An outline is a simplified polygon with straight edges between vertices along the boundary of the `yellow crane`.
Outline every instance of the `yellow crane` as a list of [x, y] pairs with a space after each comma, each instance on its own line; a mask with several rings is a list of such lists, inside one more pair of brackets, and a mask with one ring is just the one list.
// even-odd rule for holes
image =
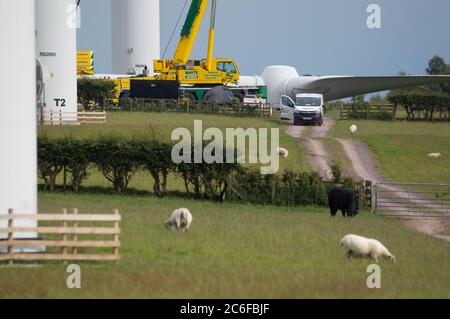
[[217, 0], [211, 0], [211, 16], [208, 45], [206, 59], [202, 60], [190, 60], [190, 56], [209, 2], [208, 0], [192, 0], [184, 25], [181, 32], [181, 36], [176, 50], [172, 60], [154, 60], [154, 72], [158, 74], [153, 78], [157, 80], [177, 81], [181, 84], [196, 85], [215, 85], [235, 83], [240, 79], [239, 70], [237, 64], [233, 59], [219, 58], [214, 58], [213, 54], [215, 35], [215, 21], [217, 4]]
[[202, 60], [191, 60], [190, 58], [201, 24], [210, 0], [192, 0], [186, 19], [182, 28], [178, 44], [172, 59], [154, 60], [154, 69], [155, 75], [150, 77], [145, 75], [129, 78], [115, 79], [117, 95], [114, 103], [120, 103], [120, 98], [163, 99], [177, 99], [182, 98], [194, 101], [202, 101], [208, 91], [217, 86], [226, 85], [232, 93], [236, 102], [243, 102], [246, 96], [257, 96], [263, 98], [267, 98], [267, 90], [266, 86], [241, 87], [237, 85], [240, 78], [239, 68], [233, 59], [225, 58], [213, 58], [215, 34], [215, 22], [217, 7], [217, 0], [211, 0], [211, 15], [208, 44], [206, 58]]

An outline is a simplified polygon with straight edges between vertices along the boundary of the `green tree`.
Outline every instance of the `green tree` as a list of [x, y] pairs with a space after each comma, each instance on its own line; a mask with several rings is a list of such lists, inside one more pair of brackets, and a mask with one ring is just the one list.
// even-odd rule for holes
[[[450, 96], [450, 83], [445, 83], [447, 84], [442, 84], [443, 91], [448, 95]], [[450, 75], [450, 64], [448, 64], [446, 69], [444, 73], [444, 75]]]
[[126, 141], [109, 137], [103, 137], [96, 141], [91, 150], [93, 161], [105, 178], [113, 184], [115, 191], [119, 194], [123, 194], [127, 191], [129, 183], [134, 174], [141, 168], [137, 151], [134, 144]]
[[109, 80], [97, 79], [82, 78], [78, 80], [78, 95], [79, 103], [83, 105], [84, 109], [94, 109], [100, 106], [104, 106], [105, 100], [114, 97], [115, 91], [115, 83]]
[[369, 101], [370, 104], [373, 105], [378, 105], [385, 104], [386, 102], [386, 98], [381, 96], [379, 93], [377, 94], [372, 95]]
[[428, 68], [426, 70], [427, 74], [432, 75], [440, 75], [444, 74], [448, 66], [443, 58], [437, 55], [434, 55], [430, 60], [428, 64]]
[[359, 96], [354, 96], [351, 98], [351, 102], [355, 103], [356, 104], [365, 104], [365, 95], [357, 95]]
[[[435, 55], [430, 60], [428, 64], [428, 68], [426, 70], [427, 74], [430, 75], [449, 75], [450, 73], [450, 65], [447, 65], [445, 61], [441, 56]], [[434, 84], [428, 86], [430, 90], [437, 92], [443, 92], [449, 94], [450, 94], [450, 85], [448, 84]]]

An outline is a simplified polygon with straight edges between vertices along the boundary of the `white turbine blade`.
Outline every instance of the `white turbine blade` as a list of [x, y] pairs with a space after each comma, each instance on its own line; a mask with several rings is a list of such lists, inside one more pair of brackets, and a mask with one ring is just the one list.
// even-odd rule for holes
[[304, 92], [311, 93], [320, 93], [324, 94], [325, 100], [328, 101], [351, 97], [353, 96], [372, 93], [406, 87], [421, 85], [443, 83], [450, 83], [450, 76], [443, 76], [364, 76], [360, 77], [356, 76], [335, 76], [313, 77], [300, 77], [290, 80], [287, 89], [287, 93], [293, 95]]

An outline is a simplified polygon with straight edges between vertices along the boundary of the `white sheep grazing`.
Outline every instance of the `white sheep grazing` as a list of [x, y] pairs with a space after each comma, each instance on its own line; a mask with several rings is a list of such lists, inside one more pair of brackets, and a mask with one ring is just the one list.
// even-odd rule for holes
[[347, 235], [341, 240], [340, 245], [344, 249], [346, 257], [349, 259], [354, 258], [370, 258], [378, 264], [378, 258], [382, 258], [387, 259], [394, 263], [396, 262], [396, 257], [392, 255], [386, 247], [377, 240], [373, 239], [369, 239], [361, 236], [355, 235]]
[[432, 153], [428, 154], [428, 157], [433, 158], [441, 158], [442, 156], [442, 154], [440, 153]]
[[350, 126], [350, 132], [352, 135], [356, 133], [358, 129], [359, 128], [355, 125], [351, 125], [353, 126]]
[[177, 230], [183, 230], [183, 232], [189, 230], [190, 227], [193, 219], [192, 215], [188, 209], [186, 208], [182, 208], [175, 210], [172, 214], [171, 218], [164, 223], [166, 228], [171, 230], [173, 226], [175, 226]]
[[280, 157], [284, 158], [288, 158], [289, 154], [289, 151], [287, 149], [279, 147], [278, 149], [278, 153]]

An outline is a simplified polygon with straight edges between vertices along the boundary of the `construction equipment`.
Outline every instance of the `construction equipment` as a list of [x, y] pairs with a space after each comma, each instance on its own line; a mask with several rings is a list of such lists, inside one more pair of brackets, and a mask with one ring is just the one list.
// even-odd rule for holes
[[93, 51], [83, 50], [78, 50], [77, 53], [77, 75], [93, 75], [95, 74], [94, 63], [94, 53]]
[[200, 26], [208, 6], [210, 0], [192, 0], [185, 22], [182, 28], [181, 35], [172, 60], [154, 60], [154, 67], [155, 75], [150, 77], [145, 74], [115, 80], [117, 95], [113, 102], [118, 104], [121, 98], [160, 99], [183, 99], [193, 101], [203, 101], [207, 92], [217, 86], [225, 86], [233, 92], [235, 102], [242, 103], [247, 95], [257, 96], [264, 102], [267, 95], [267, 88], [263, 85], [242, 86], [238, 84], [240, 78], [239, 69], [234, 59], [214, 58], [213, 53], [215, 34], [215, 24], [217, 0], [211, 0], [211, 15], [208, 45], [206, 59], [200, 60], [189, 60], [199, 31]]
[[213, 58], [213, 53], [215, 34], [215, 26], [216, 8], [217, 0], [212, 0], [211, 7], [211, 16], [207, 54], [205, 60], [189, 60], [192, 50], [198, 34], [201, 23], [208, 5], [209, 0], [193, 0], [190, 7], [186, 20], [182, 29], [181, 36], [176, 50], [172, 60], [154, 60], [155, 80], [178, 81], [181, 85], [185, 84], [192, 85], [209, 85], [213, 84], [217, 85], [235, 83], [239, 80], [239, 68], [233, 59]]

